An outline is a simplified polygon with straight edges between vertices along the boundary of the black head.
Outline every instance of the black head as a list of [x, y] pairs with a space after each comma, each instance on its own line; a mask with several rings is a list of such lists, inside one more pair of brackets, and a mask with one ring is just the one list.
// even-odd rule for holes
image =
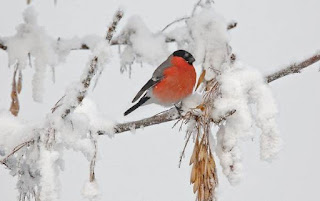
[[174, 56], [182, 57], [185, 61], [186, 60], [191, 66], [195, 60], [191, 53], [188, 52], [184, 50], [178, 50], [174, 52], [173, 55]]

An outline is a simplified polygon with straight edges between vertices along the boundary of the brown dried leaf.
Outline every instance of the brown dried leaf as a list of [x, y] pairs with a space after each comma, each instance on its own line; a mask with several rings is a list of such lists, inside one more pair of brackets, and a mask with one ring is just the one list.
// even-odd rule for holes
[[204, 146], [201, 146], [200, 152], [199, 155], [199, 160], [204, 160], [205, 159], [207, 155], [207, 151], [206, 151]]
[[207, 200], [205, 201], [209, 200], [210, 194], [210, 193], [209, 189], [205, 189], [204, 192], [204, 200]]
[[9, 109], [11, 113], [15, 116], [17, 116], [19, 112], [19, 104], [17, 91], [16, 86], [17, 88], [16, 83], [16, 73], [17, 69], [15, 69], [13, 76], [12, 87], [11, 96], [11, 100], [12, 98], [10, 109]]
[[204, 195], [203, 189], [201, 186], [198, 191], [198, 201], [203, 201], [203, 193]]
[[201, 103], [203, 104], [198, 105], [196, 108], [196, 109], [200, 109], [202, 111], [206, 110], [205, 109], [205, 104]]
[[193, 188], [193, 192], [196, 193], [197, 192], [199, 187], [199, 183], [200, 183], [198, 178], [197, 178], [194, 183]]
[[15, 116], [17, 116], [19, 112], [19, 102], [17, 101], [12, 101], [11, 104], [10, 108], [10, 112]]
[[205, 75], [206, 71], [204, 70], [203, 70], [199, 78], [197, 83], [195, 91], [196, 89], [197, 91], [197, 89], [204, 80]]
[[196, 168], [197, 170], [195, 163], [192, 168], [190, 180], [190, 182], [192, 185], [195, 181], [197, 177], [197, 173]]
[[197, 159], [197, 158], [199, 151], [199, 147], [198, 140], [196, 140], [193, 151], [192, 156], [191, 156], [189, 165], [193, 164]]

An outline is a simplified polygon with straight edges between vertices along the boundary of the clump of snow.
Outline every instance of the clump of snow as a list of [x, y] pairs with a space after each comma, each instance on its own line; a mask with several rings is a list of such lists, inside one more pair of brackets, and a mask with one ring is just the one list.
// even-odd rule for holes
[[100, 130], [106, 131], [109, 137], [113, 137], [115, 125], [115, 123], [111, 121], [105, 120], [107, 119], [103, 117], [99, 111], [97, 106], [91, 99], [87, 98], [85, 98], [80, 106], [75, 110], [75, 114], [84, 114], [88, 117], [90, 129], [92, 131], [95, 133]]
[[280, 150], [282, 145], [282, 141], [279, 135], [279, 131], [277, 127], [276, 119], [277, 109], [275, 101], [273, 98], [272, 93], [269, 87], [265, 84], [262, 84], [254, 86], [249, 93], [252, 100], [256, 105], [256, 110], [255, 117], [256, 125], [261, 129], [260, 146], [260, 158], [263, 160], [272, 160], [277, 155]]
[[104, 38], [96, 35], [88, 35], [81, 38], [77, 37], [75, 37], [68, 39], [63, 39], [59, 38], [55, 44], [54, 47], [56, 51], [59, 56], [59, 62], [65, 62], [66, 57], [68, 56], [71, 50], [75, 50], [83, 48], [82, 47], [82, 45], [86, 45], [90, 50], [95, 48], [97, 45], [97, 44], [102, 42], [103, 40], [107, 46], [107, 44]]
[[37, 21], [37, 13], [33, 7], [28, 7], [23, 14], [24, 23], [17, 26], [15, 35], [11, 37], [3, 38], [4, 43], [7, 47], [9, 66], [18, 63], [19, 69], [24, 69], [29, 63], [30, 57], [34, 58], [31, 63], [35, 70], [32, 81], [32, 95], [34, 100], [42, 103], [45, 90], [44, 83], [49, 65], [54, 73], [55, 66], [64, 61], [72, 49], [79, 49], [84, 44], [90, 48], [95, 53], [99, 56], [99, 66], [103, 67], [110, 56], [109, 46], [104, 38], [93, 35], [86, 36], [82, 38], [75, 37], [68, 40], [56, 39], [48, 35], [44, 27], [40, 26]]
[[48, 36], [44, 28], [38, 25], [37, 20], [37, 15], [33, 7], [28, 7], [24, 12], [23, 16], [24, 18], [24, 23], [21, 24], [16, 28], [17, 32], [13, 37], [7, 38], [5, 42], [8, 48], [7, 50], [9, 59], [9, 66], [19, 62], [19, 68], [22, 69], [28, 64], [28, 54], [31, 54], [34, 58], [34, 64], [35, 72], [33, 77], [32, 84], [33, 100], [40, 102], [43, 100], [44, 88], [44, 81], [46, 77], [47, 67], [50, 66], [55, 66], [59, 62], [58, 55], [55, 51], [54, 46], [55, 40]]
[[223, 65], [226, 61], [227, 56], [230, 54], [230, 50], [228, 44], [230, 40], [229, 35], [227, 31], [227, 24], [222, 16], [217, 13], [212, 7], [208, 7], [204, 6], [201, 10], [202, 11], [197, 13], [186, 21], [186, 25], [181, 27], [176, 28], [167, 34], [167, 36], [175, 40], [179, 48], [187, 50], [195, 57], [197, 63], [202, 63], [203, 68], [206, 70], [205, 80], [210, 80], [224, 70], [225, 66]]
[[187, 110], [194, 109], [202, 103], [202, 95], [198, 93], [193, 93], [193, 94], [189, 96], [182, 100], [182, 108], [183, 110]]
[[127, 42], [128, 44], [124, 50], [121, 55], [121, 66], [125, 66], [130, 65], [136, 60], [136, 62], [144, 62], [148, 63], [152, 65], [157, 65], [161, 63], [169, 54], [165, 40], [164, 35], [151, 33], [140, 17], [134, 16], [128, 20], [127, 24], [123, 30], [118, 38], [118, 40]]
[[2, 111], [4, 110], [0, 111], [0, 128], [1, 132], [0, 137], [0, 147], [2, 154], [0, 155], [4, 155], [4, 153], [9, 154], [10, 151], [16, 146], [26, 141], [30, 140], [33, 136], [32, 136], [34, 125], [31, 123], [24, 121], [18, 117], [13, 116], [9, 111]]
[[89, 200], [90, 201], [94, 201], [98, 200], [100, 194], [99, 189], [99, 187], [96, 181], [91, 182], [87, 181], [89, 182], [86, 182], [83, 188], [82, 193], [83, 197]]
[[[182, 26], [174, 29], [167, 34], [166, 35], [166, 36], [175, 40], [177, 44], [177, 49], [182, 49], [191, 51], [189, 46], [192, 40], [191, 36], [190, 35], [189, 27], [187, 26]], [[197, 58], [196, 61], [197, 63]], [[194, 54], [193, 56], [195, 56]]]
[[38, 162], [41, 176], [40, 179], [40, 183], [39, 185], [41, 189], [40, 194], [40, 200], [53, 201], [59, 200], [59, 196], [60, 184], [58, 178], [59, 168], [58, 170], [57, 162], [59, 161], [60, 153], [54, 150], [48, 150], [43, 143], [42, 145], [40, 145], [40, 152], [39, 160]]
[[205, 79], [210, 80], [216, 76], [218, 71], [220, 71], [223, 64], [228, 53], [228, 47], [229, 37], [227, 31], [227, 25], [223, 17], [216, 13], [213, 8], [209, 7], [208, 8], [204, 8], [197, 14], [192, 17], [187, 21], [187, 25], [189, 29], [191, 36], [193, 39], [190, 45], [190, 50], [192, 48], [194, 56], [198, 62], [202, 62], [203, 67], [206, 71]]
[[261, 149], [260, 151], [262, 160], [271, 159], [277, 154], [280, 149], [281, 142], [276, 122], [277, 109], [270, 89], [261, 74], [257, 71], [247, 67], [238, 62], [236, 62], [231, 68], [224, 71], [221, 75], [216, 78], [220, 85], [220, 95], [215, 99], [214, 104], [213, 117], [215, 120], [233, 110], [237, 111], [225, 121], [225, 125], [221, 126], [217, 134], [218, 142], [216, 151], [220, 159], [224, 174], [228, 177], [229, 181], [234, 184], [237, 183], [240, 177], [241, 163], [240, 151], [238, 145], [239, 140], [251, 138], [254, 134], [253, 125], [258, 126], [261, 130]]
[[226, 127], [222, 125], [219, 129], [217, 133], [217, 144], [215, 150], [220, 161], [220, 165], [222, 166], [223, 170], [223, 172], [227, 177], [229, 181], [232, 185], [238, 184], [240, 181], [242, 177], [241, 151], [240, 150], [237, 143], [238, 143], [238, 137], [236, 132], [235, 134], [230, 126]]

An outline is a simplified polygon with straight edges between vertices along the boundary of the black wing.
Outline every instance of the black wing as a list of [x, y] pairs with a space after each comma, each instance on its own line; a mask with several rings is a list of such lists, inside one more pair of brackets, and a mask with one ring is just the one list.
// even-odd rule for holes
[[130, 108], [126, 111], [125, 110], [124, 116], [128, 115], [129, 114], [136, 109], [142, 105], [148, 100], [151, 98], [149, 97], [145, 96], [141, 98], [138, 103], [137, 103]]
[[163, 77], [163, 71], [170, 66], [171, 66], [171, 60], [172, 56], [170, 55], [161, 65], [157, 67], [157, 68], [154, 72], [151, 79], [144, 85], [134, 98], [132, 102], [132, 103], [138, 100], [144, 93], [147, 90], [159, 82]]
[[149, 80], [140, 90], [134, 98], [132, 102], [132, 103], [136, 101], [142, 96], [144, 92], [156, 84], [160, 81], [160, 79], [156, 80], [152, 80], [155, 78], [153, 78]]

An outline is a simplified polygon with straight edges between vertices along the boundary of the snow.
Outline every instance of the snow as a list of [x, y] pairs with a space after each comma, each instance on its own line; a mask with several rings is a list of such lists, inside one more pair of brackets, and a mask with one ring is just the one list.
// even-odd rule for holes
[[54, 201], [59, 200], [59, 194], [60, 188], [59, 175], [58, 177], [59, 170], [57, 164], [56, 164], [59, 160], [60, 155], [58, 151], [50, 150], [49, 150], [44, 146], [46, 145], [40, 145], [40, 149], [39, 153], [40, 153], [38, 164], [39, 164], [40, 172], [41, 175], [40, 180], [39, 186], [41, 190], [40, 191], [40, 197], [39, 195], [40, 200], [50, 201]]
[[1, 132], [0, 139], [0, 149], [2, 154], [0, 155], [9, 154], [12, 149], [16, 146], [24, 142], [29, 140], [33, 137], [32, 135], [32, 131], [35, 126], [31, 123], [24, 120], [18, 117], [14, 117], [9, 111], [0, 110], [0, 128]]
[[260, 141], [261, 147], [260, 151], [262, 160], [269, 160], [276, 156], [280, 150], [281, 146], [281, 141], [276, 121], [277, 113], [277, 108], [271, 90], [261, 74], [257, 71], [237, 61], [231, 68], [224, 71], [217, 79], [220, 84], [220, 91], [221, 95], [215, 100], [214, 105], [213, 118], [217, 119], [231, 111], [236, 109], [236, 112], [226, 120], [225, 125], [220, 126], [217, 136], [218, 140], [217, 149], [217, 153], [224, 173], [232, 184], [238, 183], [241, 176], [241, 152], [238, 145], [240, 139], [248, 140], [252, 138], [255, 133], [253, 127], [255, 125], [261, 129], [261, 136]]
[[190, 109], [194, 109], [202, 103], [202, 95], [198, 93], [194, 92], [196, 93], [193, 93], [193, 94], [189, 96], [184, 99], [183, 98], [182, 105], [182, 110], [185, 111], [189, 111]]
[[151, 32], [139, 16], [134, 16], [129, 18], [126, 25], [119, 35], [117, 40], [121, 41], [125, 41], [130, 45], [127, 45], [121, 54], [121, 68], [123, 69], [127, 68], [124, 66], [130, 66], [134, 61], [139, 62], [144, 62], [153, 65], [159, 65], [164, 59], [168, 57], [169, 53], [167, 45], [165, 41], [165, 37], [161, 34], [156, 34]]
[[100, 192], [99, 191], [99, 187], [96, 181], [91, 182], [87, 181], [89, 182], [86, 182], [83, 188], [82, 193], [83, 197], [89, 200], [90, 201], [94, 201], [99, 199]]
[[227, 25], [225, 21], [221, 15], [217, 14], [213, 8], [209, 7], [207, 8], [205, 7], [198, 13], [188, 20], [187, 23], [188, 28], [191, 33], [191, 38], [193, 39], [190, 44], [190, 48], [197, 62], [202, 63], [203, 68], [206, 70], [206, 74], [205, 79], [210, 80], [215, 77], [218, 73], [223, 70], [223, 64], [226, 60], [226, 58], [229, 54], [228, 50], [229, 36], [227, 32]]
[[28, 54], [31, 54], [34, 58], [34, 65], [35, 71], [32, 82], [33, 91], [33, 99], [36, 101], [41, 102], [43, 101], [44, 87], [44, 81], [46, 77], [47, 66], [55, 66], [58, 62], [58, 57], [52, 45], [56, 42], [52, 38], [48, 36], [46, 32], [44, 27], [38, 25], [37, 20], [37, 16], [36, 12], [33, 7], [28, 7], [24, 12], [24, 23], [19, 25], [16, 29], [17, 33], [13, 36], [6, 39], [5, 42], [8, 48], [9, 65], [13, 65], [17, 62], [20, 69], [24, 69], [28, 64]]

